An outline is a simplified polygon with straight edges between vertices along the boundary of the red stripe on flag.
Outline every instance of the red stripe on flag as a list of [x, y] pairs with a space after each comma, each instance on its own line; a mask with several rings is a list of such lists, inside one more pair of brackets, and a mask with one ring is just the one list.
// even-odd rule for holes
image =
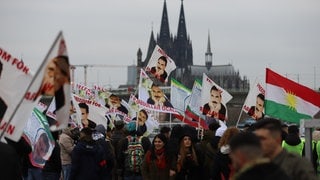
[[266, 82], [267, 84], [271, 84], [276, 86], [281, 87], [287, 92], [293, 93], [295, 95], [315, 105], [316, 106], [320, 107], [320, 94], [309, 88], [305, 86], [299, 84], [291, 80], [286, 78], [267, 68], [266, 71]]
[[186, 117], [189, 117], [199, 122], [201, 127], [205, 128], [203, 129], [208, 129], [208, 125], [206, 124], [205, 120], [201, 118], [197, 115], [192, 112], [188, 107], [185, 112]]
[[179, 114], [180, 115], [174, 114], [173, 113], [174, 117], [175, 117], [185, 123], [193, 127], [197, 128], [198, 126], [198, 122], [190, 120], [186, 117], [183, 116]]

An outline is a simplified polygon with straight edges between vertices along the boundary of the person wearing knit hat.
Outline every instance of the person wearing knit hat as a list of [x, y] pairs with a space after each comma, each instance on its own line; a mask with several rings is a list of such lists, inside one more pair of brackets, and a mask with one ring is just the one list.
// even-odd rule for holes
[[80, 137], [79, 141], [72, 151], [72, 163], [70, 175], [69, 179], [71, 180], [76, 179], [99, 179], [100, 175], [94, 167], [96, 167], [96, 158], [98, 157], [102, 157], [102, 154], [98, 154], [97, 152], [97, 148], [96, 143], [93, 139], [92, 136], [92, 129], [88, 127], [84, 127], [80, 132]]
[[[98, 124], [95, 128], [92, 136], [96, 143], [97, 147], [97, 153], [99, 153], [103, 154], [103, 158], [99, 160], [100, 166], [101, 177], [104, 177], [101, 179], [111, 179], [112, 177], [112, 170], [114, 166], [115, 162], [114, 163], [115, 156], [114, 149], [111, 143], [107, 138], [106, 135], [106, 131], [107, 133], [105, 126], [101, 124]], [[105, 162], [106, 162], [106, 164], [102, 163]]]
[[106, 129], [102, 124], [98, 124], [95, 128], [95, 132], [96, 131], [104, 135], [105, 137], [106, 133]]

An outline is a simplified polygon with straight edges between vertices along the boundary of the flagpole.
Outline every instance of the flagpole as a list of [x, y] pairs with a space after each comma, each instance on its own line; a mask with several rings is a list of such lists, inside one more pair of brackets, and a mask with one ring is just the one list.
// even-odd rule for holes
[[[46, 61], [51, 53], [60, 37], [61, 35], [62, 37], [62, 32], [61, 30], [58, 34], [58, 35], [55, 40], [47, 54], [45, 58], [40, 65], [32, 79], [25, 92], [23, 93], [24, 95], [20, 100], [18, 104], [14, 109], [14, 110], [9, 119], [3, 130], [3, 132], [1, 132], [0, 139], [1, 140], [4, 134], [5, 133], [18, 109], [19, 109], [24, 99], [27, 92], [29, 91], [35, 80], [44, 66], [47, 64], [47, 61]], [[30, 112], [29, 116], [31, 114]]]
[[242, 108], [243, 110], [244, 105], [243, 105], [240, 111], [240, 114], [237, 121], [236, 126], [237, 128], [239, 123], [239, 122], [241, 118], [243, 112]]
[[172, 114], [170, 112], [170, 129], [172, 129]]

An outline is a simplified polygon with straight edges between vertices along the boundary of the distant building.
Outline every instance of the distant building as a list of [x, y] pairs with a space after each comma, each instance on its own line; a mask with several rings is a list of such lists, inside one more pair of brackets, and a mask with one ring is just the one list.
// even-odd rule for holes
[[170, 32], [169, 27], [169, 22], [168, 18], [166, 0], [164, 0], [160, 32], [157, 36], [157, 40], [155, 40], [153, 31], [152, 29], [145, 60], [142, 62], [142, 52], [140, 48], [138, 49], [137, 56], [137, 64], [136, 73], [132, 70], [128, 71], [128, 79], [130, 75], [130, 83], [132, 83], [132, 78], [136, 80], [137, 85], [139, 81], [139, 75], [140, 69], [146, 67], [154, 49], [157, 44], [176, 62], [177, 69], [171, 73], [171, 77], [173, 77], [191, 89], [195, 79], [202, 79], [202, 74], [205, 73], [220, 86], [228, 91], [235, 92], [247, 92], [249, 89], [249, 82], [245, 75], [242, 79], [238, 71], [236, 71], [232, 64], [220, 65], [215, 65], [213, 62], [213, 53], [211, 52], [210, 35], [208, 35], [207, 49], [205, 53], [205, 61], [204, 65], [193, 65], [193, 53], [192, 44], [189, 35], [187, 34], [185, 17], [184, 13], [183, 0], [181, 1], [181, 5], [179, 18], [178, 31], [174, 37]]
[[127, 69], [127, 85], [130, 86], [134, 86], [132, 87], [136, 86], [137, 82], [136, 76], [137, 72], [137, 66], [135, 65], [130, 65], [132, 66], [128, 66]]

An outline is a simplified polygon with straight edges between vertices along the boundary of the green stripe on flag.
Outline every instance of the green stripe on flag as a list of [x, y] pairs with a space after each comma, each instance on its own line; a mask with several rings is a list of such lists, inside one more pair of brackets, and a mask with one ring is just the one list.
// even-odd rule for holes
[[189, 93], [191, 93], [191, 90], [181, 83], [175, 79], [173, 78], [171, 78], [171, 85], [173, 85], [180, 88], [181, 89]]
[[299, 124], [301, 119], [310, 119], [313, 118], [309, 115], [298, 113], [295, 109], [291, 108], [288, 106], [274, 102], [275, 101], [266, 100], [265, 103], [265, 109], [266, 115], [280, 119], [286, 121]]

